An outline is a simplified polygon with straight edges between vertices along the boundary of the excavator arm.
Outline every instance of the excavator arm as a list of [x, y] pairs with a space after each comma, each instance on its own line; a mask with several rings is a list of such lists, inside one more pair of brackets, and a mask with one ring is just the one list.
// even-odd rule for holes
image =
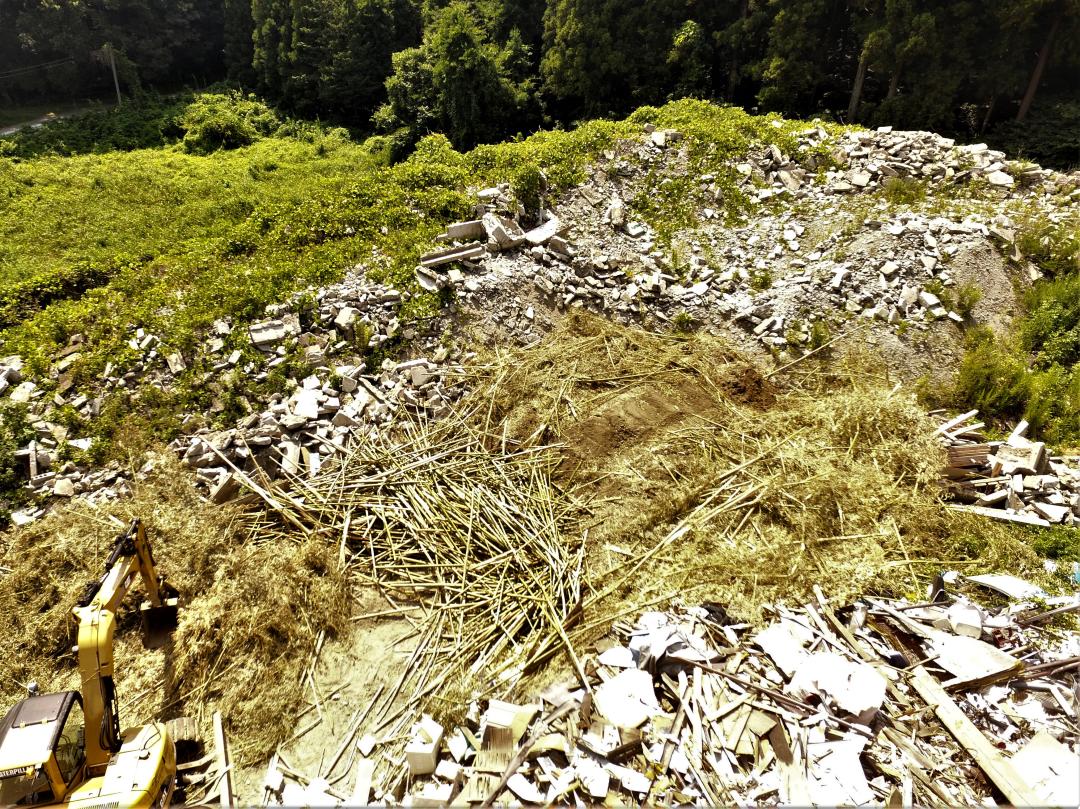
[[86, 722], [86, 762], [89, 773], [100, 773], [121, 744], [118, 706], [113, 679], [114, 668], [113, 653], [116, 611], [137, 579], [141, 580], [147, 600], [141, 606], [145, 646], [155, 648], [163, 644], [169, 633], [176, 626], [177, 604], [176, 591], [158, 575], [143, 524], [136, 518], [125, 534], [120, 535], [106, 562], [104, 576], [91, 583], [71, 613], [77, 626], [77, 649]]

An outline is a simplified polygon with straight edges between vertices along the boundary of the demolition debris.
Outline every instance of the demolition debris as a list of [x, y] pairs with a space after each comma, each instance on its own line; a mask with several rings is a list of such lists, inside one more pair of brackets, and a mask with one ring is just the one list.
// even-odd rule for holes
[[[426, 714], [411, 727], [403, 748], [396, 738], [354, 723], [341, 748], [352, 748], [351, 765], [330, 782], [335, 766], [322, 778], [307, 778], [272, 761], [265, 784], [269, 805], [401, 805], [408, 806], [556, 804], [655, 805], [982, 805], [1002, 800], [1015, 805], [1077, 805], [1080, 795], [1077, 672], [1080, 667], [1080, 632], [1045, 631], [1046, 609], [1025, 600], [993, 611], [939, 588], [921, 603], [868, 598], [837, 611], [818, 589], [816, 602], [798, 608], [772, 607], [773, 620], [760, 630], [732, 621], [719, 604], [641, 615], [635, 624], [620, 623], [585, 657], [577, 680], [552, 685], [524, 704], [493, 698], [469, 704], [465, 723], [445, 727]], [[1055, 613], [1080, 610], [1080, 599], [1064, 599]]]
[[980, 431], [985, 425], [981, 422], [973, 422], [979, 413], [973, 410], [943, 422], [937, 429], [948, 455], [945, 477], [946, 490], [957, 503], [954, 508], [992, 518], [1021, 524], [1047, 527], [1057, 524], [1072, 526], [1080, 523], [1080, 457], [1050, 456], [1044, 443], [1027, 439], [1025, 435], [1029, 424], [1021, 421], [1003, 441], [988, 441]]

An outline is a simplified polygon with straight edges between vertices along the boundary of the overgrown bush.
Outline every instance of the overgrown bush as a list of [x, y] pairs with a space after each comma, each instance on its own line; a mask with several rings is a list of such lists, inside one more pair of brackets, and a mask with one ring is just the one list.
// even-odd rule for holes
[[222, 149], [232, 149], [250, 145], [259, 139], [275, 132], [281, 125], [281, 121], [273, 110], [253, 96], [234, 91], [226, 93], [213, 93], [198, 95], [179, 117], [179, 125], [184, 132], [182, 142], [185, 150], [198, 154], [205, 154]]
[[1028, 293], [1027, 300], [1029, 314], [1023, 321], [1020, 329], [1025, 349], [1036, 353], [1036, 364], [1043, 369], [1058, 364], [1069, 368], [1080, 360], [1080, 273], [1062, 277], [1037, 285]]
[[984, 418], [1000, 420], [1003, 425], [1025, 419], [1030, 422], [1032, 433], [1057, 444], [1076, 443], [1080, 438], [1080, 376], [1075, 367], [1054, 363], [1041, 363], [1031, 368], [1030, 355], [1018, 343], [997, 338], [986, 328], [975, 328], [968, 333], [968, 347], [951, 390], [930, 398], [941, 404], [950, 405], [958, 409], [977, 408]]
[[10, 136], [0, 139], [0, 156], [30, 158], [46, 154], [68, 156], [80, 154], [152, 148], [175, 142], [182, 134], [175, 119], [192, 97], [185, 95], [173, 98], [144, 96], [117, 108], [92, 110], [47, 123], [38, 128], [28, 127]]
[[914, 178], [898, 177], [889, 177], [883, 183], [883, 194], [886, 200], [894, 205], [914, 205], [925, 200], [927, 192], [925, 183]]

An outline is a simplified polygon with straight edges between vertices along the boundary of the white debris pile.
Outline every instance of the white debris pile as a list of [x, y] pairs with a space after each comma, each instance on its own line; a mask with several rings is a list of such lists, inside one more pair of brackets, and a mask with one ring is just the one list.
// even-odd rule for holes
[[[1049, 613], [1029, 602], [994, 611], [938, 587], [924, 603], [868, 599], [835, 613], [823, 596], [799, 609], [774, 608], [774, 620], [760, 631], [731, 621], [719, 605], [643, 614], [634, 625], [620, 624], [581, 662], [583, 680], [553, 685], [524, 705], [496, 699], [470, 705], [467, 722], [451, 729], [425, 716], [414, 725], [404, 747], [356, 729], [354, 790], [320, 781], [315, 794], [275, 770], [267, 779], [270, 805], [580, 805], [916, 805], [921, 804], [986, 805], [991, 799], [1026, 805], [1077, 805], [1080, 781], [1076, 689], [1080, 633], [1042, 630], [1049, 617], [1080, 609], [1076, 595]], [[1054, 637], [1053, 652], [1034, 651]]]
[[[667, 246], [656, 230], [633, 216], [634, 201], [657, 192], [649, 189], [650, 176], [676, 177], [691, 170], [680, 134], [646, 128], [646, 136], [606, 152], [588, 180], [539, 213], [539, 225], [526, 232], [517, 222], [523, 212], [507, 186], [483, 190], [478, 196], [476, 219], [452, 224], [439, 239], [448, 246], [423, 256], [416, 277], [429, 290], [451, 285], [474, 314], [525, 345], [539, 339], [556, 311], [579, 307], [625, 323], [664, 324], [681, 315], [704, 327], [730, 327], [750, 345], [767, 350], [799, 349], [813, 341], [813, 323], [867, 322], [893, 334], [967, 324], [971, 314], [958, 292], [955, 266], [986, 261], [987, 252], [999, 254], [998, 264], [1022, 261], [1011, 203], [1042, 205], [1050, 222], [1061, 215], [1054, 201], [1071, 190], [1079, 196], [1076, 179], [1028, 164], [1005, 164], [1004, 155], [979, 144], [965, 147], [927, 132], [846, 132], [836, 136], [817, 126], [799, 135], [800, 154], [788, 155], [775, 145], [757, 146], [716, 173], [701, 174], [685, 193], [698, 221]], [[952, 186], [977, 180], [988, 182], [986, 194], [1000, 198], [994, 214], [962, 203], [932, 215], [874, 196], [865, 204], [858, 199], [899, 181]], [[723, 214], [732, 183], [752, 213], [744, 223], [733, 222]], [[1039, 271], [1027, 264], [1031, 278]]]
[[936, 415], [944, 421], [937, 429], [949, 455], [944, 473], [946, 490], [957, 503], [954, 508], [1005, 521], [1046, 527], [1055, 525], [1080, 526], [1080, 457], [1051, 456], [1044, 442], [1029, 440], [1026, 435], [1029, 426], [1026, 421], [1020, 422], [1005, 440], [989, 441], [981, 431], [986, 424], [974, 421], [979, 412], [974, 410], [947, 420], [942, 412]]

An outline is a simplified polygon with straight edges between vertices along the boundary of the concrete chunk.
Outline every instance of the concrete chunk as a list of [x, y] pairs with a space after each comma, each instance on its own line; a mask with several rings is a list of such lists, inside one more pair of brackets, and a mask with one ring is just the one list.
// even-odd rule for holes
[[445, 235], [447, 239], [460, 241], [467, 240], [474, 240], [484, 238], [485, 234], [485, 224], [480, 220], [471, 220], [451, 224], [447, 227]]
[[481, 221], [483, 231], [489, 239], [497, 243], [501, 250], [511, 249], [520, 245], [525, 241], [525, 234], [516, 222], [493, 213], [487, 213]]
[[264, 348], [282, 340], [287, 336], [288, 330], [282, 320], [274, 319], [251, 324], [249, 331], [252, 342], [257, 348]]
[[473, 259], [481, 257], [485, 253], [483, 245], [478, 242], [474, 242], [458, 247], [453, 247], [431, 252], [421, 257], [421, 267], [428, 269], [457, 261]]
[[535, 246], [544, 244], [557, 234], [561, 228], [561, 224], [557, 217], [552, 217], [542, 225], [525, 233], [524, 237], [530, 244]]

